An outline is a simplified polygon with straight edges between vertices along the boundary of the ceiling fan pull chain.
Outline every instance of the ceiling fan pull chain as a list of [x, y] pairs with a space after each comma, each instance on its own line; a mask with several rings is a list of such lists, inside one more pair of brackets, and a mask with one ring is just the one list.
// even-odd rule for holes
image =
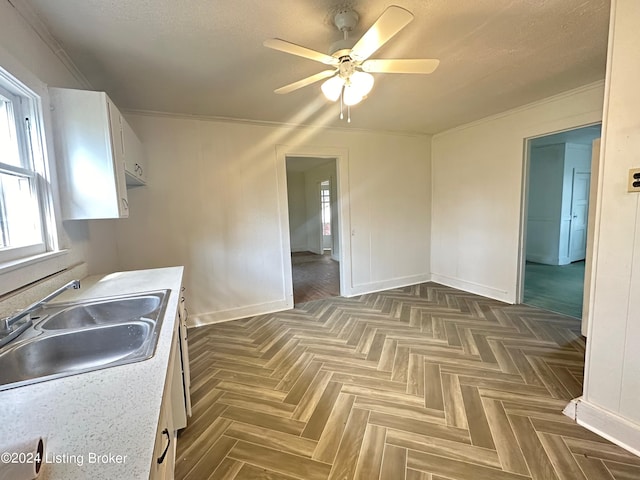
[[347, 106], [348, 116], [348, 123], [351, 123], [350, 109], [350, 105]]
[[342, 120], [344, 118], [343, 111], [343, 91], [344, 93], [343, 89], [340, 96], [340, 117], [338, 117]]

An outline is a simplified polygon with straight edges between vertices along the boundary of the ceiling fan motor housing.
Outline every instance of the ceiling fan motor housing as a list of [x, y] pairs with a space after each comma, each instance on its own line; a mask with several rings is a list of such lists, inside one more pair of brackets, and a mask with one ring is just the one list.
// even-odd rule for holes
[[350, 9], [342, 9], [334, 16], [334, 23], [337, 28], [342, 32], [347, 32], [352, 31], [357, 24], [359, 19], [359, 15], [354, 10]]
[[348, 37], [348, 33], [354, 29], [358, 22], [359, 16], [354, 10], [345, 8], [337, 12], [334, 18], [334, 24], [343, 34], [343, 39], [333, 43], [330, 47], [329, 54], [337, 58], [349, 56], [351, 49], [355, 44], [355, 40], [353, 40]]

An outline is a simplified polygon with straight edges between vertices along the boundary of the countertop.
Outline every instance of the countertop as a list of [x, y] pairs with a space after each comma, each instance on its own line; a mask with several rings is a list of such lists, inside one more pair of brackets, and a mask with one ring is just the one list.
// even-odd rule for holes
[[[108, 479], [148, 479], [153, 455], [153, 450], [174, 331], [177, 327], [176, 314], [179, 303], [183, 266], [91, 276], [81, 280], [81, 289], [67, 291], [50, 303], [62, 302], [167, 289], [171, 290], [155, 353], [151, 359], [134, 363], [43, 382], [0, 392], [0, 452], [11, 451], [11, 447], [43, 437], [46, 443], [47, 463], [43, 464], [39, 479], [63, 480]], [[107, 463], [90, 463], [100, 456], [110, 456], [100, 458]]]

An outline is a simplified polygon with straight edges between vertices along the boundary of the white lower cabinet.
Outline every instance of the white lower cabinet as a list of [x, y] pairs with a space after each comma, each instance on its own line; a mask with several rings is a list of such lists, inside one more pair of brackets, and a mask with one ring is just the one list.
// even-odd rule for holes
[[170, 403], [170, 398], [164, 400], [156, 435], [156, 437], [150, 476], [150, 480], [169, 480], [174, 478], [175, 454], [175, 448], [176, 436], [171, 416]]
[[150, 477], [150, 480], [172, 480], [174, 475], [176, 452], [177, 430], [186, 426], [186, 413], [184, 399], [184, 384], [182, 376], [182, 364], [179, 331], [177, 328], [174, 333], [166, 380], [164, 389], [163, 398], [156, 434]]

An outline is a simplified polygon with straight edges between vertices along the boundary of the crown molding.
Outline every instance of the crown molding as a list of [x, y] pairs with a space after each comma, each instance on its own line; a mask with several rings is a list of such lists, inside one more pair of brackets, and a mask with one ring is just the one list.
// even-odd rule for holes
[[193, 120], [217, 122], [228, 123], [235, 123], [260, 126], [286, 128], [300, 128], [346, 132], [370, 133], [383, 134], [397, 136], [402, 136], [426, 138], [432, 138], [431, 134], [421, 132], [405, 131], [399, 131], [379, 129], [370, 129], [354, 127], [347, 127], [331, 126], [309, 123], [292, 123], [238, 118], [221, 116], [197, 114], [177, 113], [138, 109], [121, 109], [121, 113], [134, 115], [187, 120]]
[[67, 69], [83, 88], [93, 89], [90, 82], [78, 68], [69, 56], [63, 46], [51, 33], [48, 27], [32, 6], [27, 0], [7, 0], [16, 10], [18, 13], [35, 32]]

